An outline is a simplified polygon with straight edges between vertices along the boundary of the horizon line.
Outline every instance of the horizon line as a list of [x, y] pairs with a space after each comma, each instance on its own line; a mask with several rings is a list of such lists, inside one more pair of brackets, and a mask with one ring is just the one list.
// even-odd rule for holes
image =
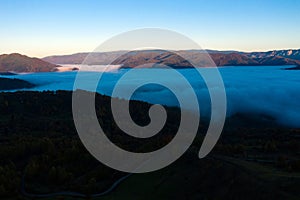
[[[249, 53], [263, 53], [275, 51], [285, 51], [292, 50], [292, 51], [296, 50], [300, 50], [300, 46], [299, 48], [290, 48], [276, 49], [272, 49], [257, 51], [256, 50], [252, 51], [235, 50], [231, 49], [222, 50], [214, 49], [206, 48], [208, 49], [180, 49], [172, 50], [170, 49], [164, 51], [195, 51], [197, 50], [222, 52], [226, 52]], [[5, 53], [1, 53], [0, 55], [18, 54], [23, 55], [34, 58], [38, 58], [40, 59], [53, 56], [65, 56], [78, 54], [93, 53], [107, 53], [111, 52], [128, 51], [145, 51], [143, 50], [112, 50], [110, 51], [97, 51], [99, 52], [87, 51], [77, 52], [62, 54], [54, 54], [41, 57], [39, 56], [30, 56], [27, 54], [17, 52]], [[163, 49], [144, 49], [147, 50], [165, 50]]]
[[[300, 50], [300, 46], [299, 48], [288, 48], [276, 49], [272, 49], [257, 51], [255, 50], [251, 51], [235, 50], [231, 49], [225, 50], [220, 50], [207, 48], [199, 49], [183, 49], [169, 50], [172, 51], [189, 51], [198, 50], [211, 51], [228, 52], [232, 52], [247, 53], [264, 52], [279, 51], [296, 50]], [[52, 56], [62, 56], [71, 55], [87, 53], [106, 53], [110, 52], [127, 51], [144, 51], [142, 50], [127, 50], [123, 49], [122, 51], [121, 49], [119, 50], [104, 51], [98, 52], [88, 51], [76, 52], [65, 54], [55, 54], [42, 57], [36, 57], [39, 58], [44, 58]], [[164, 50], [162, 49], [151, 49], [154, 50]], [[147, 50], [152, 50], [150, 49], [144, 49]], [[170, 49], [166, 50], [167, 51]]]

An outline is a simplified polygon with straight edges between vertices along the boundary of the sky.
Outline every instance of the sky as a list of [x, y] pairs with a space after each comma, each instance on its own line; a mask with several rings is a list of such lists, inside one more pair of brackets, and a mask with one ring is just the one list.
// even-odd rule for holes
[[39, 57], [92, 51], [103, 42], [116, 35], [124, 32], [140, 28], [159, 28], [172, 30], [185, 35], [198, 43], [204, 49], [253, 51], [264, 51], [278, 49], [300, 49], [300, 0], [294, 0], [184, 0], [151, 0], [147, 1], [137, 0], [44, 0], [0, 0], [0, 20], [1, 24], [0, 35], [0, 54], [16, 52], [30, 56]]

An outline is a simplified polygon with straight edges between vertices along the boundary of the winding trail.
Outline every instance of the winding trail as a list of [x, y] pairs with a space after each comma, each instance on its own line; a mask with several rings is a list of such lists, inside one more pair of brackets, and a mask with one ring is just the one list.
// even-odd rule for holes
[[106, 190], [102, 192], [88, 195], [76, 192], [68, 191], [55, 192], [55, 193], [40, 194], [30, 193], [25, 190], [25, 175], [23, 175], [22, 179], [21, 188], [21, 192], [23, 196], [31, 198], [51, 198], [61, 196], [65, 196], [79, 198], [94, 198], [103, 196], [111, 192], [123, 181], [127, 178], [132, 175], [131, 173], [117, 180]]

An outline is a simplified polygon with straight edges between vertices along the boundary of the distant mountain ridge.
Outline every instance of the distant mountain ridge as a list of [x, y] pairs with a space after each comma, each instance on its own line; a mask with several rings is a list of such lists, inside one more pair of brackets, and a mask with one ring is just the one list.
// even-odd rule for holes
[[124, 53], [126, 51], [113, 51], [111, 52], [91, 53], [85, 52], [87, 53], [77, 53], [69, 55], [58, 55], [50, 56], [42, 58], [44, 61], [55, 64], [82, 64], [87, 56], [89, 56], [89, 59], [90, 63], [88, 64], [109, 64], [109, 61], [115, 58], [115, 59]]
[[277, 56], [287, 58], [289, 59], [300, 60], [300, 49], [296, 50], [297, 49], [292, 49], [288, 50], [277, 50], [264, 52], [260, 52], [244, 53], [253, 58], [259, 58], [272, 57]]
[[[192, 67], [190, 63], [171, 52], [160, 50], [142, 50], [138, 51], [134, 51], [124, 54], [125, 51], [104, 52], [82, 53], [58, 56], [51, 56], [43, 58], [45, 61], [56, 64], [81, 64], [87, 56], [89, 56], [88, 61], [84, 64], [120, 64], [124, 67], [130, 67], [128, 68], [137, 67], [143, 65], [142, 67], [155, 67], [162, 64], [174, 67]], [[183, 50], [175, 51], [186, 57], [198, 66], [203, 67], [209, 67], [212, 63], [198, 57], [202, 53], [207, 52], [210, 56], [217, 66], [252, 66], [267, 65], [265, 66], [274, 65], [293, 65], [300, 66], [300, 49], [298, 50], [280, 50], [264, 52], [254, 52], [250, 53], [235, 51], [198, 50]], [[151, 63], [155, 63], [158, 65], [146, 65]]]
[[47, 62], [43, 60], [37, 58], [33, 58], [23, 55], [16, 53], [12, 53], [14, 54], [6, 54], [0, 55], [0, 72], [19, 72], [17, 73], [26, 72], [47, 72], [56, 71], [56, 68], [60, 66]]
[[[175, 52], [159, 50], [143, 50], [127, 52], [125, 51], [101, 52], [85, 53], [79, 53], [70, 55], [52, 56], [46, 57], [42, 59], [28, 57], [17, 53], [0, 55], [0, 72], [48, 72], [57, 71], [59, 64], [74, 64], [101, 65], [111, 64], [120, 65], [125, 68], [146, 67], [162, 67], [165, 65], [177, 68], [187, 68], [195, 66], [204, 67], [209, 67], [212, 65], [211, 58], [217, 66], [262, 66], [285, 65], [291, 65], [296, 66], [290, 69], [300, 69], [300, 49], [298, 50], [280, 50], [264, 52], [255, 52], [249, 53], [234, 51], [199, 50], [180, 50]], [[177, 52], [184, 57], [177, 56]], [[211, 56], [207, 57], [206, 51]], [[188, 58], [187, 60], [183, 58]]]

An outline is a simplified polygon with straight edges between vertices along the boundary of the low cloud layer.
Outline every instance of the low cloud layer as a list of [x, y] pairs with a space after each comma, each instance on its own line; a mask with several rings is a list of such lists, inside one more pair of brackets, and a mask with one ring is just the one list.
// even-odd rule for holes
[[[300, 70], [282, 70], [283, 66], [269, 67], [228, 67], [220, 68], [220, 72], [223, 78], [226, 90], [227, 100], [227, 117], [237, 113], [265, 114], [274, 117], [279, 123], [293, 127], [300, 127]], [[29, 90], [72, 90], [76, 72], [59, 72], [57, 73], [47, 73], [27, 74], [17, 75], [16, 77], [40, 85], [35, 88]], [[173, 106], [178, 105], [178, 101], [168, 89], [157, 85], [150, 84], [140, 88], [133, 95], [133, 99], [146, 101], [152, 103], [158, 103]], [[195, 71], [189, 69], [179, 70], [188, 80], [196, 93], [200, 103], [201, 116], [208, 116], [210, 113], [210, 101], [207, 89], [201, 77], [195, 75]], [[117, 81], [127, 70], [123, 70], [107, 72], [102, 76], [102, 80], [99, 85], [98, 90], [101, 94], [111, 95], [114, 85]], [[160, 77], [159, 70], [169, 70], [167, 69], [138, 69], [140, 73], [148, 74], [146, 76], [154, 76], [159, 79], [164, 79], [180, 88], [181, 94], [189, 98], [190, 88], [183, 87], [172, 77]], [[122, 86], [126, 92], [126, 88], [135, 83], [139, 76], [129, 80], [127, 80]], [[89, 76], [97, 76], [97, 73], [86, 72], [86, 83], [87, 87], [93, 82], [89, 82]], [[212, 88], [215, 90], [221, 89], [219, 88]]]

